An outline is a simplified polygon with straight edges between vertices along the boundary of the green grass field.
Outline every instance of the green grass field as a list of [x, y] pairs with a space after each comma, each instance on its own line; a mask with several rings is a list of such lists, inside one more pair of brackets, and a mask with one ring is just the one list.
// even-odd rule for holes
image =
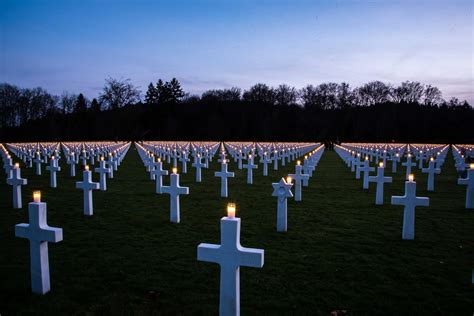
[[[202, 242], [220, 243], [220, 218], [225, 215], [225, 206], [229, 200], [237, 203], [237, 216], [242, 218], [242, 246], [265, 249], [265, 264], [263, 269], [241, 268], [241, 314], [266, 314], [327, 315], [333, 310], [346, 309], [350, 315], [434, 315], [472, 315], [474, 311], [474, 287], [471, 283], [471, 272], [474, 267], [474, 211], [464, 209], [465, 186], [458, 186], [451, 152], [435, 182], [435, 193], [426, 193], [426, 174], [415, 171], [419, 196], [430, 196], [430, 206], [416, 209], [415, 241], [401, 241], [403, 207], [389, 205], [391, 195], [403, 195], [404, 171], [394, 175], [394, 183], [385, 186], [385, 206], [375, 206], [375, 183], [367, 193], [335, 152], [325, 152], [307, 188], [303, 188], [303, 202], [288, 202], [288, 233], [276, 233], [276, 198], [272, 197], [272, 183], [294, 170], [294, 162], [277, 171], [269, 168], [269, 177], [262, 177], [262, 164], [255, 173], [254, 185], [246, 185], [246, 170], [238, 170], [233, 160], [228, 169], [236, 172], [236, 178], [229, 180], [229, 199], [220, 198], [220, 180], [212, 175], [218, 168], [217, 157], [202, 174], [202, 183], [194, 183], [195, 171], [188, 163], [188, 175], [181, 175], [181, 185], [190, 187], [190, 196], [181, 196], [181, 224], [169, 223], [169, 196], [154, 194], [154, 182], [150, 181], [133, 144], [113, 180], [108, 180], [108, 192], [94, 191], [94, 217], [85, 218], [82, 211], [82, 191], [75, 189], [75, 182], [82, 178], [82, 172], [74, 179], [69, 177], [69, 169], [62, 158], [57, 190], [49, 188], [49, 175], [43, 167], [43, 176], [35, 176], [32, 169], [22, 169], [22, 175], [28, 179], [28, 185], [23, 188], [23, 210], [13, 210], [11, 204], [11, 188], [3, 180], [0, 187], [0, 312], [2, 316], [19, 314], [116, 315], [165, 314], [217, 314], [219, 301], [219, 265], [197, 261], [197, 245]], [[52, 292], [44, 296], [32, 295], [30, 289], [29, 256], [29, 241], [14, 237], [14, 224], [28, 222], [27, 204], [32, 198], [32, 191], [42, 190], [42, 200], [48, 203], [48, 225], [63, 228], [64, 241], [49, 245]]]

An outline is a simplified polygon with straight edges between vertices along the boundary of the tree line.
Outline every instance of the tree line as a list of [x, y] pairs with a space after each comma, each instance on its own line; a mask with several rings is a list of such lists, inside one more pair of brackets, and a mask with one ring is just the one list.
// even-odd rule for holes
[[166, 81], [161, 79], [149, 84], [143, 98], [140, 90], [128, 79], [107, 78], [99, 97], [89, 100], [81, 93], [77, 95], [66, 92], [59, 96], [52, 95], [42, 88], [24, 89], [5, 83], [0, 85], [0, 126], [4, 138], [33, 139], [89, 139], [118, 138], [127, 139], [160, 138], [164, 139], [183, 138], [214, 139], [221, 136], [226, 139], [297, 140], [339, 139], [344, 140], [401, 140], [401, 138], [427, 140], [445, 139], [468, 140], [472, 138], [469, 128], [474, 120], [474, 111], [467, 101], [462, 102], [455, 98], [444, 100], [441, 92], [437, 87], [407, 80], [396, 87], [376, 80], [354, 88], [346, 83], [324, 83], [317, 85], [308, 85], [300, 89], [284, 84], [274, 87], [259, 82], [245, 91], [237, 87], [209, 90], [197, 96], [185, 92], [176, 78]]

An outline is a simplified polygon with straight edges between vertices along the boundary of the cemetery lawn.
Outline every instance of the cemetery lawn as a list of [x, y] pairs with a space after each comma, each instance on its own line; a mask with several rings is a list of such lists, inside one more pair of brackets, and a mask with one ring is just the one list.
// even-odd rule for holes
[[[422, 174], [416, 167], [417, 195], [430, 197], [430, 206], [416, 208], [415, 241], [401, 240], [403, 206], [390, 206], [390, 195], [404, 195], [404, 168], [394, 175], [394, 183], [385, 185], [385, 206], [375, 206], [375, 183], [367, 193], [362, 188], [362, 180], [357, 180], [335, 152], [325, 152], [307, 188], [303, 188], [303, 202], [288, 201], [288, 233], [276, 233], [276, 198], [272, 197], [272, 183], [294, 171], [294, 162], [276, 171], [269, 167], [269, 177], [262, 177], [262, 163], [254, 173], [254, 185], [246, 185], [246, 170], [239, 170], [232, 160], [228, 170], [236, 172], [236, 178], [229, 179], [229, 199], [220, 198], [220, 180], [213, 175], [219, 168], [216, 155], [209, 169], [202, 169], [202, 183], [195, 183], [195, 169], [188, 164], [188, 174], [181, 176], [181, 185], [190, 187], [190, 196], [181, 196], [181, 224], [169, 223], [169, 195], [157, 195], [133, 144], [112, 180], [108, 180], [106, 192], [94, 191], [94, 216], [85, 218], [82, 211], [83, 192], [75, 188], [75, 182], [83, 178], [80, 171], [73, 180], [63, 157], [56, 190], [49, 188], [49, 176], [43, 164], [43, 176], [35, 176], [32, 169], [22, 168], [22, 176], [28, 179], [28, 185], [23, 188], [23, 210], [14, 210], [11, 206], [11, 188], [3, 181], [0, 185], [0, 315], [29, 314], [70, 315], [217, 314], [219, 301], [219, 265], [197, 261], [197, 244], [202, 243], [220, 243], [220, 218], [225, 215], [225, 205], [230, 201], [237, 203], [237, 216], [242, 218], [241, 242], [243, 246], [265, 249], [265, 263], [263, 269], [241, 267], [241, 311], [243, 315], [293, 314], [327, 315], [334, 310], [347, 310], [350, 315], [374, 315], [407, 314], [470, 315], [474, 313], [474, 286], [470, 283], [474, 263], [474, 211], [464, 209], [466, 186], [458, 186], [452, 156], [450, 152], [440, 175], [435, 176], [435, 193], [426, 192], [427, 174]], [[28, 222], [27, 204], [32, 198], [32, 191], [42, 190], [42, 200], [48, 203], [48, 225], [63, 228], [64, 240], [57, 244], [49, 244], [49, 254], [52, 292], [43, 297], [30, 294], [29, 245], [27, 240], [15, 237], [14, 224]], [[385, 176], [392, 175], [389, 167]]]

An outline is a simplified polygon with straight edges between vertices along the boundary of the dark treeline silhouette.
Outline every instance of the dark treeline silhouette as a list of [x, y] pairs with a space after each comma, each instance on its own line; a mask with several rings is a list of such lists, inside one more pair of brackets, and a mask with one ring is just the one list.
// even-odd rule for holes
[[99, 97], [90, 101], [81, 94], [77, 95], [65, 92], [60, 96], [52, 95], [42, 88], [23, 89], [7, 84], [0, 84], [0, 141], [97, 140], [110, 139], [137, 140], [141, 139], [192, 140], [310, 141], [317, 140], [345, 141], [462, 142], [474, 142], [474, 110], [466, 101], [462, 102], [455, 98], [448, 101], [442, 99], [441, 91], [433, 86], [407, 81], [396, 87], [375, 80], [353, 90], [347, 83], [325, 83], [315, 86], [309, 85], [299, 90], [284, 84], [274, 88], [260, 82], [244, 92], [238, 88], [209, 90], [198, 96], [185, 93], [176, 78], [166, 82], [160, 79], [155, 83], [149, 83], [143, 103], [140, 99], [141, 92], [128, 80], [108, 78]]

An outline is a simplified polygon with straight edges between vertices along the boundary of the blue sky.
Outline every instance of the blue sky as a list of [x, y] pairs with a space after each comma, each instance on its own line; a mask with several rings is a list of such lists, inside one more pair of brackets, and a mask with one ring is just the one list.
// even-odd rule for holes
[[474, 79], [473, 0], [373, 0], [369, 1], [249, 0], [178, 0], [172, 1], [116, 0], [0, 0], [0, 82], [7, 82], [24, 87], [41, 86], [56, 94], [66, 91], [77, 93], [82, 92], [90, 98], [98, 95], [107, 77], [128, 78], [144, 92], [149, 82], [177, 77], [187, 92], [200, 93], [207, 89], [237, 86], [245, 89], [258, 81], [273, 85], [287, 83], [299, 88], [309, 83], [316, 84], [329, 81], [348, 82], [353, 86], [373, 80], [396, 84], [406, 80], [415, 80], [435, 85], [441, 89], [445, 98], [455, 96], [474, 104]]

